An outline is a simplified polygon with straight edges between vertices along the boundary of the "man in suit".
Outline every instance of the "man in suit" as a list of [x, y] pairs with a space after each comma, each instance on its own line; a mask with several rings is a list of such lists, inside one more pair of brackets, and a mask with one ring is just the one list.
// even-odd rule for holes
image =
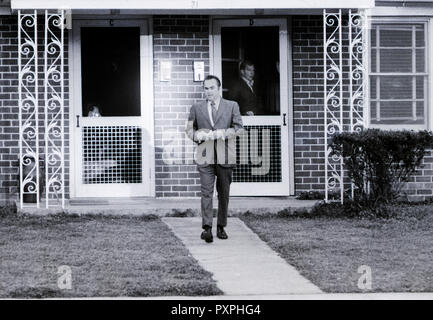
[[221, 239], [228, 239], [227, 234], [224, 229], [227, 224], [227, 215], [230, 187], [233, 169], [236, 165], [236, 136], [242, 133], [243, 129], [242, 118], [239, 111], [239, 107], [236, 102], [223, 99], [220, 94], [221, 82], [216, 76], [208, 75], [203, 83], [206, 100], [195, 104], [191, 107], [186, 128], [186, 132], [189, 138], [198, 143], [196, 157], [197, 168], [200, 173], [202, 226], [204, 230], [200, 237], [207, 242], [212, 242], [213, 205], [212, 205], [215, 177], [217, 186], [218, 198], [217, 237]]
[[229, 88], [228, 95], [228, 99], [238, 102], [240, 109], [241, 114], [250, 116], [263, 114], [263, 107], [261, 102], [259, 90], [256, 82], [254, 78], [255, 76], [255, 65], [250, 61], [246, 60], [241, 63], [239, 68], [240, 78]]

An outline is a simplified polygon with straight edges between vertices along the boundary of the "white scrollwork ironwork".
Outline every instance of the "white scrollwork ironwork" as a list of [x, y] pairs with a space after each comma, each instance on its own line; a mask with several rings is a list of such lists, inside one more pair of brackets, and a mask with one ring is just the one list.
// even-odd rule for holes
[[331, 13], [323, 10], [323, 40], [324, 46], [323, 50], [324, 82], [324, 123], [325, 137], [324, 141], [325, 153], [325, 201], [343, 201], [343, 195], [344, 191], [343, 184], [343, 179], [344, 175], [343, 168], [343, 161], [342, 157], [333, 154], [329, 143], [335, 134], [343, 131], [343, 89], [342, 56], [342, 21], [341, 10]]
[[[20, 193], [20, 204], [22, 208], [25, 202], [35, 202], [38, 208], [43, 189], [45, 188], [46, 207], [50, 206], [50, 200], [61, 197], [62, 208], [65, 202], [64, 167], [64, 62], [64, 10], [53, 14], [45, 10], [44, 59], [43, 71], [44, 109], [44, 126], [39, 129], [39, 113], [43, 113], [39, 106], [39, 76], [41, 71], [38, 67], [38, 45], [42, 48], [42, 42], [38, 42], [38, 17], [36, 9], [33, 13], [22, 13], [19, 9], [18, 14], [18, 51], [19, 83], [18, 87], [19, 99], [19, 147]], [[45, 139], [40, 141], [40, 133], [43, 129]], [[44, 158], [44, 167], [40, 166], [42, 158]], [[40, 153], [44, 153], [44, 157], [40, 157]]]
[[355, 11], [349, 10], [349, 73], [350, 113], [350, 131], [353, 132], [361, 131], [366, 125], [364, 112], [364, 108], [366, 101], [366, 95], [368, 80], [367, 66], [365, 62], [368, 54], [367, 49], [367, 43], [365, 40], [367, 29], [367, 16], [365, 11]]
[[[367, 92], [368, 88], [368, 75], [367, 64], [368, 54], [367, 41], [368, 23], [366, 11], [361, 10], [355, 11], [349, 10], [348, 32], [349, 38], [349, 83], [350, 121], [349, 132], [361, 132], [366, 126], [366, 105], [368, 96]], [[351, 183], [351, 193], [353, 199], [354, 197], [355, 187], [352, 181]]]
[[[343, 159], [333, 153], [329, 143], [334, 135], [345, 130], [352, 132], [359, 132], [366, 127], [367, 119], [366, 109], [368, 93], [368, 73], [367, 60], [368, 56], [367, 47], [367, 18], [366, 11], [348, 11], [348, 29], [342, 23], [342, 10], [328, 12], [324, 9], [323, 13], [324, 67], [324, 110], [325, 126], [324, 130], [325, 136], [325, 201], [344, 201], [344, 187], [347, 180], [344, 173]], [[349, 58], [348, 63], [349, 71], [347, 77], [343, 78], [343, 63], [342, 59], [343, 47], [342, 42], [348, 40]], [[343, 94], [348, 95], [349, 107], [345, 110], [344, 105]], [[347, 30], [348, 38], [342, 39], [342, 28]], [[343, 92], [343, 81], [348, 86], [349, 92]], [[343, 117], [344, 111], [349, 114], [349, 119]], [[345, 124], [345, 120], [349, 120], [349, 124]], [[353, 197], [353, 184], [351, 184], [352, 193]]]
[[19, 115], [19, 174], [20, 204], [22, 208], [25, 199], [27, 203], [35, 201], [38, 208], [41, 190], [40, 185], [39, 137], [38, 122], [39, 124], [38, 113], [38, 53], [37, 46], [38, 42], [37, 25], [37, 12], [23, 14], [18, 10], [18, 93]]
[[50, 207], [50, 202], [54, 199], [61, 200], [62, 207], [64, 207], [65, 198], [64, 173], [64, 76], [64, 10], [57, 13], [50, 13], [45, 10], [45, 36], [44, 59], [44, 83], [45, 117], [45, 162], [46, 168], [45, 173], [46, 189], [46, 207]]

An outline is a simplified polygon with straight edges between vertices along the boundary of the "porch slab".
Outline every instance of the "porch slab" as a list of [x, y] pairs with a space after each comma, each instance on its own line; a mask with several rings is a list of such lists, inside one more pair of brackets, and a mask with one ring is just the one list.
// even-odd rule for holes
[[[41, 201], [40, 208], [26, 204], [25, 208], [21, 208], [17, 202], [18, 213], [23, 214], [42, 215], [63, 213], [70, 214], [137, 215], [155, 215], [163, 217], [176, 216], [181, 216], [196, 217], [200, 216], [200, 198], [160, 198], [139, 197], [135, 198], [81, 198], [67, 200], [64, 210], [60, 206], [45, 208], [45, 203]], [[294, 197], [231, 197], [229, 207], [229, 216], [235, 216], [248, 211], [254, 214], [275, 214], [283, 210], [290, 212], [301, 210], [308, 211], [319, 201], [315, 200], [298, 200]], [[214, 197], [214, 208], [217, 208], [217, 199]]]

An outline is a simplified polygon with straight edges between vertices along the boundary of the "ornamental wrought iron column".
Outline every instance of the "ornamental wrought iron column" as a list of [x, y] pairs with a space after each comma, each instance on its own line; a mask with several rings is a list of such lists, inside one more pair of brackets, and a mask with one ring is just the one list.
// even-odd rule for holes
[[[359, 132], [367, 126], [369, 98], [368, 92], [369, 88], [368, 63], [369, 54], [368, 49], [368, 40], [369, 24], [367, 10], [359, 10], [355, 11], [349, 10], [348, 32], [349, 38], [349, 91], [350, 95], [349, 99], [350, 107], [350, 124], [349, 128], [350, 132]], [[355, 188], [353, 183], [351, 183], [351, 194], [353, 200]]]
[[343, 161], [342, 157], [332, 154], [332, 148], [329, 146], [333, 136], [338, 133], [343, 131], [343, 74], [342, 70], [343, 66], [342, 53], [342, 14], [341, 9], [335, 12], [329, 12], [325, 9], [323, 12], [323, 41], [324, 45], [323, 52], [324, 84], [324, 133], [325, 169], [325, 202], [332, 202], [339, 201], [343, 204], [344, 192], [344, 185], [343, 181], [344, 175]]
[[348, 33], [349, 37], [349, 67], [350, 119], [350, 132], [358, 132], [366, 127], [366, 120], [367, 112], [366, 107], [368, 104], [368, 49], [367, 45], [368, 29], [368, 18], [366, 10], [353, 11], [349, 9], [349, 20], [348, 25], [349, 29]]
[[65, 190], [64, 147], [65, 143], [64, 117], [64, 14], [63, 10], [56, 13], [49, 13], [46, 9], [45, 15], [44, 64], [44, 99], [45, 107], [44, 111], [45, 115], [44, 127], [45, 131], [45, 178], [46, 184], [45, 188], [46, 206], [48, 208], [54, 200], [60, 201], [63, 209], [65, 202]]
[[39, 151], [39, 132], [38, 128], [39, 120], [38, 116], [39, 112], [38, 97], [38, 52], [37, 45], [38, 41], [37, 26], [37, 12], [29, 13], [25, 14], [18, 10], [18, 96], [19, 118], [19, 175], [20, 205], [22, 209], [24, 201], [29, 202], [35, 202], [37, 207], [39, 207], [41, 189]]
[[[65, 132], [64, 127], [64, 10], [52, 14], [45, 10], [43, 49], [44, 56], [43, 71], [43, 84], [38, 82], [41, 70], [38, 65], [38, 18], [36, 10], [31, 13], [24, 13], [18, 10], [18, 85], [19, 127], [19, 162], [20, 208], [26, 203], [36, 203], [36, 207], [40, 207], [41, 194], [45, 188], [45, 200], [47, 209], [53, 200], [57, 199], [57, 205], [64, 207], [65, 202], [64, 137]], [[39, 85], [43, 90], [43, 102], [39, 109]], [[39, 118], [40, 114], [43, 120], [41, 128]], [[44, 133], [44, 139], [40, 138], [40, 133]], [[43, 159], [43, 168], [41, 165]]]

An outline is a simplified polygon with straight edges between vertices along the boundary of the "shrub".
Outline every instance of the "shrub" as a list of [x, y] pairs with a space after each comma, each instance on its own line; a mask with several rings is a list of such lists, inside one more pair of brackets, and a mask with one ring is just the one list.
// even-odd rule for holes
[[405, 130], [397, 131], [387, 131], [376, 129], [368, 129], [363, 131], [354, 133], [344, 132], [336, 135], [333, 140], [331, 146], [335, 155], [342, 155], [344, 162], [345, 168], [356, 189], [354, 201], [360, 206], [372, 209], [378, 208], [395, 200], [399, 195], [404, 185], [420, 164], [426, 152], [433, 144], [433, 134], [427, 131], [421, 131], [417, 132]]
[[296, 198], [296, 199], [301, 200], [323, 200], [325, 197], [324, 192], [316, 191], [303, 191], [305, 192], [301, 192]]
[[[325, 198], [325, 192], [321, 191], [313, 191], [309, 190], [311, 191], [306, 191], [302, 192], [297, 196], [296, 197], [297, 200], [324, 200]], [[329, 191], [328, 193], [328, 197], [338, 199], [340, 196], [340, 192], [338, 191]], [[350, 196], [348, 192], [347, 191], [344, 195], [345, 198]]]
[[291, 214], [292, 217], [310, 218], [310, 219], [327, 217], [328, 218], [335, 218], [386, 219], [395, 219], [407, 221], [410, 220], [421, 220], [429, 216], [432, 209], [432, 205], [426, 202], [420, 203], [413, 203], [398, 202], [386, 205], [385, 204], [381, 204], [374, 208], [360, 207], [359, 204], [352, 200], [349, 199], [342, 204], [338, 202], [328, 203], [322, 202], [317, 204], [307, 213], [296, 212]]
[[3, 206], [0, 205], [0, 217], [4, 217], [14, 215], [16, 215], [17, 211], [17, 209], [15, 203], [11, 204], [7, 204]]

